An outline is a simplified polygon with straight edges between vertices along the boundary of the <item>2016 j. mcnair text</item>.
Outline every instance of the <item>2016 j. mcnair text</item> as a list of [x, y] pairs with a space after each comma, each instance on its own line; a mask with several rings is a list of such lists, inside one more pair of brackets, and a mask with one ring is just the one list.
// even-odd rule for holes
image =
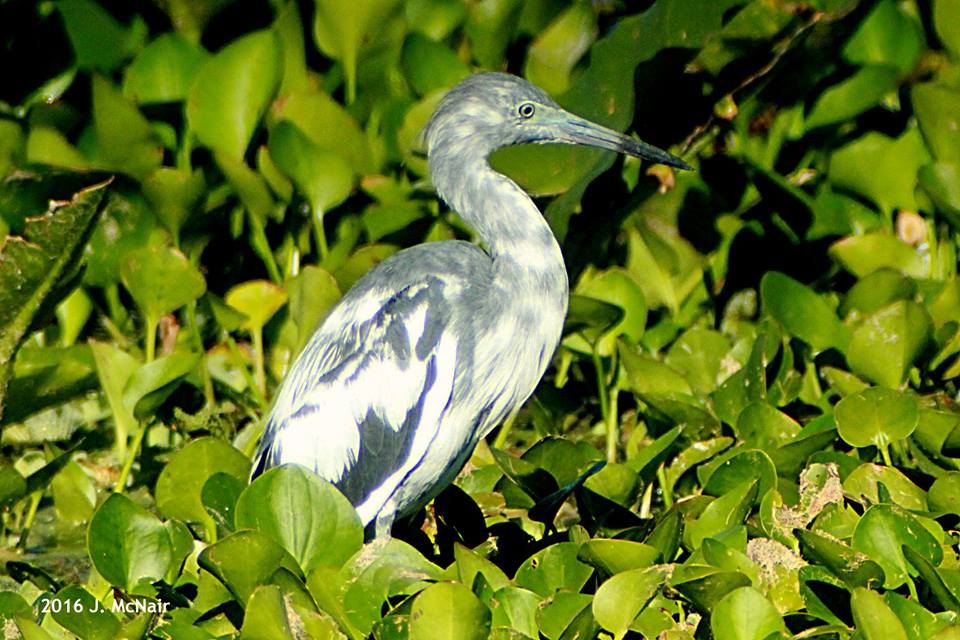
[[487, 156], [500, 147], [528, 143], [564, 143], [604, 148], [684, 169], [691, 168], [678, 157], [563, 111], [544, 91], [519, 78], [501, 73], [478, 73], [464, 80], [444, 97], [424, 131], [430, 172], [437, 193], [480, 235], [484, 248], [459, 240], [418, 245], [393, 255], [366, 274], [329, 313], [291, 368], [274, 402], [257, 455], [254, 475], [281, 464], [298, 462], [335, 484], [356, 507], [365, 525], [373, 524], [376, 537], [389, 536], [394, 518], [423, 506], [453, 480], [481, 438], [528, 399], [545, 371], [560, 339], [568, 298], [568, 279], [560, 248], [533, 201], [519, 186], [490, 167]]

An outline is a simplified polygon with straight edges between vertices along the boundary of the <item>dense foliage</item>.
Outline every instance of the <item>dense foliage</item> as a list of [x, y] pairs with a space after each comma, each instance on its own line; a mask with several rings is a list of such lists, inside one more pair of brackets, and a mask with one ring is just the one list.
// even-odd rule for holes
[[[0, 497], [5, 575], [0, 600], [5, 637], [80, 638], [624, 638], [755, 640], [788, 636], [908, 640], [960, 638], [960, 567], [956, 528], [960, 514], [960, 282], [956, 274], [960, 216], [960, 0], [573, 0], [381, 0], [113, 2], [8, 0], [1, 2], [0, 203]], [[683, 155], [697, 170], [680, 173], [595, 151], [557, 147], [517, 148], [498, 153], [493, 164], [535, 193], [564, 249], [574, 290], [564, 341], [545, 380], [522, 412], [482, 444], [457, 482], [385, 545], [364, 545], [359, 519], [337, 490], [298, 468], [277, 469], [248, 485], [249, 459], [276, 385], [320, 318], [363, 273], [402, 246], [473, 235], [432, 193], [417, 135], [445, 89], [476, 69], [507, 69], [541, 85], [569, 110]]]

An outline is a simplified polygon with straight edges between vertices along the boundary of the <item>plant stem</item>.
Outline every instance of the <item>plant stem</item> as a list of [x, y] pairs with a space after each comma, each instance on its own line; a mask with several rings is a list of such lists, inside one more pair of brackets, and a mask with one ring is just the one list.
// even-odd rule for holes
[[147, 427], [147, 421], [140, 420], [137, 429], [132, 445], [129, 450], [118, 480], [114, 488], [114, 493], [121, 493], [125, 487], [127, 481], [137, 456], [138, 456]]
[[323, 221], [324, 213], [322, 208], [312, 204], [313, 213], [312, 218], [312, 224], [319, 254], [319, 262], [327, 258], [329, 254], [329, 248], [324, 226]]
[[31, 493], [29, 506], [21, 531], [21, 536], [16, 546], [22, 549], [25, 548], [27, 539], [40, 504], [43, 494], [42, 489]]
[[227, 335], [227, 344], [235, 363], [240, 370], [252, 392], [256, 401], [261, 408], [265, 408], [267, 403], [264, 394], [261, 393], [254, 379], [246, 365], [232, 336]]
[[260, 394], [264, 397], [266, 391], [264, 358], [263, 349], [262, 328], [256, 327], [251, 332], [254, 349], [254, 380]]
[[617, 462], [620, 436], [618, 413], [617, 407], [619, 388], [613, 387], [609, 392], [606, 438], [606, 450], [607, 462], [612, 463]]
[[664, 506], [668, 509], [672, 507], [674, 503], [671, 490], [667, 482], [664, 467], [662, 463], [658, 468], [657, 473], [657, 479], [661, 489], [662, 499], [663, 497]]
[[145, 340], [146, 362], [149, 363], [155, 359], [156, 337], [158, 322], [159, 321], [151, 317], [147, 317], [145, 323]]
[[504, 420], [498, 433], [492, 445], [493, 448], [499, 449], [503, 449], [507, 443], [507, 439], [516, 417], [517, 413], [513, 412]]
[[881, 454], [885, 465], [889, 467], [894, 467], [889, 453], [889, 447], [888, 443], [884, 443], [880, 448]]

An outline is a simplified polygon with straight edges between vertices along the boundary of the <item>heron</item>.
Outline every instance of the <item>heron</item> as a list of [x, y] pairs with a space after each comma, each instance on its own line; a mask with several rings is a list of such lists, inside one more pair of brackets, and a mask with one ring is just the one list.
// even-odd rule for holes
[[483, 246], [460, 240], [426, 243], [399, 251], [370, 270], [338, 302], [319, 325], [281, 383], [256, 454], [253, 478], [274, 466], [293, 463], [307, 467], [337, 487], [354, 504], [369, 538], [388, 539], [394, 519], [421, 509], [456, 477], [480, 440], [529, 398], [549, 365], [560, 339], [568, 302], [568, 276], [559, 244], [531, 197], [511, 179], [491, 168], [488, 158], [496, 150], [510, 145], [556, 143], [588, 146], [615, 151], [681, 169], [691, 168], [679, 157], [565, 111], [541, 89], [516, 76], [494, 71], [470, 75], [444, 95], [424, 130], [429, 173], [436, 192], [475, 231]]

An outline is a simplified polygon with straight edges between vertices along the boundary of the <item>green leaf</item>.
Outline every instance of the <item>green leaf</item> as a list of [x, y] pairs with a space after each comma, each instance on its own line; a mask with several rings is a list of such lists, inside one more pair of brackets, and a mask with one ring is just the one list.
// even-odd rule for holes
[[955, 58], [960, 58], [960, 11], [960, 2], [956, 0], [933, 0], [933, 21], [937, 34], [946, 47], [950, 50]]
[[801, 430], [800, 425], [786, 414], [763, 402], [753, 402], [745, 406], [737, 418], [736, 431], [739, 437], [743, 439], [746, 445], [764, 450], [785, 444], [797, 437]]
[[163, 524], [152, 514], [122, 494], [113, 494], [99, 507], [90, 523], [87, 536], [87, 547], [90, 558], [98, 573], [111, 584], [129, 593], [134, 591], [141, 582], [159, 580], [165, 576], [172, 560], [172, 546], [169, 534]]
[[626, 571], [645, 568], [651, 566], [661, 555], [660, 550], [650, 545], [630, 540], [610, 539], [594, 539], [588, 541], [581, 546], [578, 555], [579, 559], [592, 565], [603, 571], [608, 575], [614, 575]]
[[876, 4], [843, 48], [843, 56], [848, 62], [856, 64], [886, 64], [895, 66], [902, 75], [910, 73], [919, 60], [924, 45], [922, 28], [915, 17], [907, 12], [893, 0], [883, 0]]
[[615, 352], [618, 336], [625, 335], [633, 341], [638, 341], [644, 332], [647, 316], [647, 309], [642, 290], [632, 275], [624, 269], [614, 268], [583, 279], [575, 289], [575, 293], [620, 307], [624, 313], [623, 319], [607, 331], [599, 334], [589, 330], [582, 331], [581, 335], [571, 336], [564, 340], [564, 345], [582, 352], [589, 353], [593, 351], [592, 344], [596, 342], [596, 352], [602, 356], [608, 356]]
[[731, 348], [730, 340], [720, 332], [698, 327], [692, 327], [686, 331], [671, 345], [664, 361], [668, 365], [683, 374], [696, 393], [706, 394], [714, 390], [725, 374], [724, 361]]
[[917, 289], [915, 282], [911, 279], [892, 269], [882, 268], [867, 275], [859, 280], [848, 292], [840, 308], [841, 313], [845, 315], [855, 311], [869, 315], [898, 300], [905, 299], [911, 299], [916, 295]]
[[893, 388], [899, 387], [911, 367], [930, 339], [932, 331], [932, 323], [927, 312], [923, 307], [912, 301], [900, 300], [869, 316], [854, 332], [846, 354], [848, 362], [854, 372], [879, 384]]
[[936, 207], [943, 213], [955, 228], [960, 228], [960, 164], [946, 164], [938, 163], [923, 166], [919, 171], [918, 177], [919, 185], [931, 199]]
[[499, 567], [489, 560], [476, 552], [456, 542], [454, 548], [455, 565], [460, 583], [469, 586], [474, 585], [477, 575], [481, 575], [492, 590], [499, 590], [510, 585], [510, 580]]
[[361, 44], [370, 40], [377, 30], [381, 28], [397, 5], [399, 0], [356, 0], [346, 5], [336, 0], [314, 0], [315, 10], [313, 28], [314, 39], [318, 47], [326, 56], [337, 59], [342, 63], [346, 80], [346, 94], [348, 103], [353, 102], [356, 94], [356, 84], [357, 66]]
[[883, 484], [889, 497], [886, 501], [890, 501], [906, 509], [921, 511], [927, 511], [927, 500], [926, 493], [902, 473], [899, 469], [870, 463], [864, 463], [848, 473], [843, 483], [844, 491], [851, 496], [858, 498], [865, 497], [867, 502], [875, 504], [881, 502], [879, 485]]
[[923, 255], [910, 245], [895, 237], [881, 233], [870, 233], [868, 234], [851, 236], [838, 241], [831, 246], [829, 252], [832, 257], [840, 262], [844, 268], [859, 277], [864, 277], [879, 269], [887, 268], [896, 270], [913, 277], [927, 277], [930, 268]]
[[636, 618], [658, 592], [668, 573], [666, 567], [651, 567], [630, 570], [617, 574], [604, 582], [597, 590], [592, 603], [592, 611], [598, 623], [605, 629], [611, 632], [616, 640], [620, 640], [624, 637]]
[[734, 526], [742, 524], [752, 509], [758, 495], [759, 480], [754, 479], [738, 485], [722, 496], [712, 501], [704, 510], [696, 520], [689, 522], [684, 532], [684, 537], [692, 549], [699, 548], [705, 538], [712, 537]]
[[950, 471], [936, 479], [928, 492], [929, 508], [934, 511], [949, 513], [960, 515], [960, 472], [956, 471]]
[[541, 597], [530, 591], [511, 586], [507, 586], [495, 592], [489, 601], [488, 605], [492, 612], [492, 625], [495, 633], [506, 629], [517, 635], [517, 639], [524, 638], [535, 638], [539, 632], [536, 618], [542, 601]]
[[491, 624], [491, 612], [465, 585], [454, 583], [439, 583], [429, 587], [416, 597], [412, 606], [409, 639], [414, 640], [446, 640], [452, 638], [461, 638], [465, 640], [486, 640], [489, 636]]
[[163, 159], [163, 148], [154, 130], [144, 116], [110, 81], [99, 75], [93, 75], [92, 80], [93, 120], [96, 137], [97, 164], [108, 170], [121, 172], [141, 181], [160, 165]]
[[258, 31], [237, 39], [206, 61], [197, 73], [187, 101], [187, 119], [190, 127], [201, 143], [231, 160], [238, 161], [242, 158], [254, 132], [279, 86], [282, 76], [282, 50], [278, 39], [274, 31]]
[[730, 456], [724, 455], [716, 460], [723, 460], [716, 465], [714, 460], [698, 468], [698, 475], [702, 471], [708, 471], [710, 475], [703, 484], [703, 493], [707, 495], [720, 496], [753, 479], [758, 478], [758, 495], [763, 496], [768, 491], [776, 487], [777, 479], [777, 472], [771, 459], [765, 452], [758, 449], [745, 449]]
[[942, 549], [932, 534], [915, 518], [905, 511], [895, 506], [886, 504], [878, 504], [869, 508], [860, 519], [852, 536], [852, 546], [854, 550], [864, 553], [882, 567], [885, 575], [884, 589], [893, 589], [902, 585], [909, 579], [907, 563], [901, 548], [905, 544], [937, 565], [941, 562], [943, 555]]
[[716, 640], [763, 640], [772, 634], [785, 633], [786, 628], [780, 614], [769, 600], [753, 587], [742, 587], [731, 592], [718, 602], [710, 618], [710, 626]]
[[123, 88], [123, 94], [138, 104], [151, 104], [184, 101], [187, 97], [195, 76], [209, 55], [202, 47], [176, 33], [163, 33], [138, 53], [136, 59], [125, 69]]
[[908, 636], [895, 613], [886, 604], [882, 596], [874, 591], [859, 587], [853, 590], [850, 600], [851, 611], [857, 628], [865, 640], [908, 640]]
[[798, 538], [803, 556], [812, 563], [823, 565], [851, 587], [877, 588], [883, 583], [884, 575], [882, 567], [864, 554], [852, 549], [846, 544], [833, 537], [816, 532], [796, 528], [793, 532]]
[[[80, 252], [99, 211], [107, 183], [101, 183], [73, 194], [69, 201], [50, 200], [46, 213], [29, 219], [20, 235], [7, 235], [0, 246], [0, 327], [4, 327], [0, 339], [0, 416], [2, 411], [14, 353], [33, 322], [35, 315], [52, 302], [48, 297], [58, 294], [57, 285], [64, 278], [69, 276], [80, 258]], [[55, 182], [41, 182], [41, 189], [54, 198], [58, 189]]]
[[240, 631], [240, 640], [290, 640], [294, 637], [290, 627], [287, 606], [280, 588], [275, 585], [264, 585], [258, 587], [254, 590], [246, 604], [243, 625]]
[[806, 286], [779, 272], [772, 271], [766, 273], [761, 280], [760, 289], [764, 309], [780, 323], [786, 331], [811, 345], [816, 352], [832, 348], [844, 351], [850, 340], [850, 330], [839, 321], [834, 310], [819, 296]]
[[589, 49], [597, 35], [597, 17], [591, 5], [574, 3], [556, 17], [546, 29], [542, 31], [530, 45], [528, 50], [524, 68], [524, 77], [551, 94], [563, 94], [569, 87], [571, 82], [570, 75], [574, 66]]
[[934, 596], [939, 602], [942, 607], [955, 613], [960, 613], [960, 601], [956, 589], [956, 583], [952, 586], [945, 582], [939, 570], [924, 556], [907, 545], [903, 545], [901, 549], [906, 560], [910, 563], [927, 585]]
[[411, 33], [402, 46], [401, 63], [405, 75], [417, 95], [424, 96], [434, 91], [451, 87], [470, 74], [470, 70], [456, 54], [441, 43], [417, 33]]
[[285, 287], [288, 293], [290, 315], [298, 328], [297, 346], [294, 352], [299, 353], [311, 337], [321, 321], [341, 296], [341, 292], [334, 277], [327, 271], [313, 265], [306, 265], [296, 277], [285, 282]]
[[805, 122], [807, 131], [824, 126], [847, 122], [880, 103], [887, 94], [896, 90], [901, 70], [888, 65], [870, 65], [862, 68], [849, 78], [828, 88], [817, 100]]
[[875, 202], [882, 210], [891, 211], [897, 208], [904, 208], [915, 212], [918, 208], [914, 195], [918, 168], [930, 161], [930, 156], [917, 128], [910, 128], [896, 140], [873, 131], [839, 149], [832, 155], [828, 175], [833, 184], [855, 192]]
[[206, 291], [206, 282], [199, 270], [178, 250], [157, 243], [153, 244], [142, 251], [128, 257], [121, 263], [121, 279], [149, 324], [154, 324], [162, 317], [199, 298]]
[[517, 571], [515, 578], [516, 585], [530, 590], [544, 597], [549, 597], [559, 590], [567, 590], [578, 593], [593, 573], [593, 568], [578, 560], [579, 545], [568, 542], [555, 544], [539, 551], [525, 560]]
[[225, 473], [238, 480], [245, 482], [249, 474], [250, 461], [246, 456], [226, 442], [215, 437], [203, 437], [190, 442], [175, 454], [159, 475], [154, 493], [158, 510], [169, 518], [176, 518], [185, 522], [203, 523], [210, 532], [213, 523], [203, 504], [202, 494], [206, 481], [216, 473]]
[[352, 193], [354, 177], [350, 166], [339, 154], [322, 148], [315, 144], [292, 122], [286, 120], [279, 123], [271, 132], [268, 147], [272, 159], [280, 170], [290, 178], [297, 187], [306, 197], [315, 215], [321, 217], [327, 211], [342, 203]]
[[960, 91], [952, 87], [933, 83], [923, 83], [912, 86], [911, 97], [916, 115], [923, 136], [937, 161], [941, 163], [960, 163], [960, 100]]
[[51, 598], [50, 609], [54, 620], [70, 632], [81, 638], [93, 640], [110, 640], [116, 637], [121, 628], [121, 623], [117, 618], [107, 607], [96, 600], [83, 586], [67, 586]]
[[836, 405], [834, 416], [839, 434], [843, 440], [852, 446], [863, 447], [874, 445], [882, 448], [893, 442], [906, 438], [915, 430], [919, 420], [919, 414], [916, 401], [909, 395], [889, 389], [873, 387], [856, 394], [845, 397]]
[[363, 528], [358, 515], [348, 500], [331, 485], [314, 474], [299, 466], [285, 466], [269, 470], [253, 482], [241, 495], [236, 506], [235, 520], [237, 528], [250, 528], [261, 532], [277, 543], [294, 557], [307, 574], [320, 565], [339, 567], [361, 548], [363, 540]]
[[145, 420], [150, 416], [154, 415], [159, 407], [197, 366], [201, 358], [200, 351], [191, 351], [185, 346], [180, 346], [171, 353], [139, 366], [128, 379], [123, 391], [123, 404], [138, 420]]
[[130, 42], [124, 27], [120, 24], [99, 4], [90, 0], [59, 0], [55, 5], [61, 15], [79, 67], [86, 70], [95, 70], [110, 71], [118, 67], [128, 55]]
[[273, 576], [281, 567], [296, 574], [300, 571], [295, 560], [285, 551], [268, 537], [257, 531], [244, 530], [230, 535], [203, 550], [197, 558], [199, 566], [212, 574], [229, 589], [238, 602], [246, 603], [252, 593], [258, 586], [270, 583]]
[[170, 233], [176, 243], [178, 241], [180, 230], [190, 215], [198, 209], [205, 194], [206, 186], [202, 171], [198, 170], [191, 172], [186, 170], [167, 167], [160, 167], [147, 178], [142, 185], [143, 193], [149, 201], [158, 219]]
[[228, 290], [224, 299], [227, 304], [246, 316], [238, 328], [250, 331], [260, 331], [269, 321], [287, 302], [287, 292], [281, 287], [267, 280], [260, 279], [243, 282], [235, 285]]

